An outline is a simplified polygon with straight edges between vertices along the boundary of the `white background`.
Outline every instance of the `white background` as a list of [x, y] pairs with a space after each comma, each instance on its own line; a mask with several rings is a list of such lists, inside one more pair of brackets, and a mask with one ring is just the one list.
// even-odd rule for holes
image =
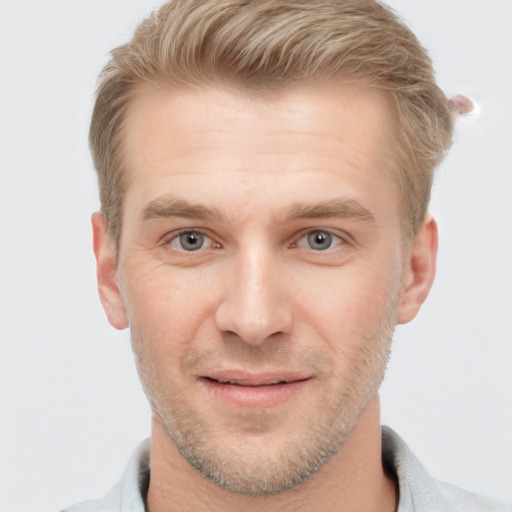
[[[131, 357], [127, 332], [118, 333], [107, 324], [97, 299], [89, 220], [90, 213], [97, 208], [96, 185], [86, 141], [95, 79], [110, 49], [128, 39], [138, 21], [158, 3], [150, 0], [55, 0], [37, 1], [0, 0], [0, 386], [0, 510], [6, 512], [55, 511], [78, 500], [100, 496], [117, 480], [133, 447], [149, 433], [149, 409], [140, 390]], [[508, 0], [395, 0], [390, 3], [397, 8], [430, 51], [438, 71], [439, 82], [448, 94], [467, 91], [479, 98], [482, 108], [480, 116], [458, 120], [455, 148], [439, 171], [431, 209], [439, 221], [441, 241], [437, 282], [417, 321], [397, 331], [393, 356], [382, 392], [383, 421], [397, 429], [434, 475], [463, 487], [512, 500], [512, 123], [512, 2]]]

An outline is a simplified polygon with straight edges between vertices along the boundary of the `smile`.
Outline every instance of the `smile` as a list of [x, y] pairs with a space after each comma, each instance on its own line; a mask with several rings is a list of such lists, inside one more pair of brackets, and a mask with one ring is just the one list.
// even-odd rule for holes
[[247, 408], [269, 408], [278, 406], [295, 397], [312, 378], [310, 374], [303, 372], [294, 372], [255, 374], [251, 374], [244, 372], [211, 372], [206, 376], [200, 377], [200, 381], [206, 391], [222, 403], [232, 406]]
[[217, 382], [225, 384], [230, 384], [240, 386], [253, 386], [251, 387], [266, 386], [280, 384], [285, 384], [289, 382], [279, 379], [275, 379], [269, 382], [265, 382], [257, 383], [257, 384], [238, 381], [227, 380], [223, 380], [209, 379], [215, 382]]

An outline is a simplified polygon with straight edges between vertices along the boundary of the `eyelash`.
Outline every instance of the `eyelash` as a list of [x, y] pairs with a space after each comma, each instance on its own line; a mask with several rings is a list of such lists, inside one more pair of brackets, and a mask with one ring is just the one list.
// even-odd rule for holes
[[[192, 229], [185, 229], [187, 230], [182, 230], [176, 233], [172, 233], [168, 236], [163, 239], [163, 246], [171, 246], [175, 250], [182, 252], [197, 252], [201, 249], [212, 248], [220, 248], [221, 246], [219, 243], [214, 241], [212, 237], [200, 230]], [[204, 247], [204, 242], [200, 245], [198, 249], [192, 250], [188, 250], [183, 247], [175, 247], [174, 242], [179, 243], [181, 235], [199, 235], [210, 242], [208, 247]]]
[[[214, 241], [212, 237], [200, 230], [192, 229], [185, 229], [176, 233], [172, 233], [165, 237], [163, 241], [163, 246], [170, 246], [175, 250], [180, 252], [189, 253], [199, 252], [202, 249], [217, 249], [222, 247], [220, 243]], [[339, 236], [328, 229], [314, 228], [301, 233], [295, 241], [290, 244], [289, 248], [302, 248], [311, 250], [318, 253], [329, 251], [341, 245], [347, 244], [347, 242], [343, 237]], [[203, 237], [203, 243], [196, 249], [187, 250], [180, 242], [182, 235], [198, 235]], [[327, 235], [328, 244], [325, 248], [317, 250], [310, 246], [303, 245], [302, 240], [306, 239], [306, 244], [311, 243], [311, 237], [318, 236], [323, 236]], [[208, 246], [204, 246], [205, 241], [209, 241]], [[176, 243], [182, 246], [181, 247], [173, 245]], [[322, 240], [317, 240], [319, 244]]]
[[[301, 234], [297, 241], [292, 244], [292, 247], [296, 247], [308, 249], [307, 247], [302, 247], [300, 244], [303, 239], [306, 239], [308, 245], [311, 241], [311, 238], [320, 235], [324, 236], [326, 235], [329, 240], [328, 245], [322, 249], [316, 250], [311, 247], [308, 247], [315, 252], [324, 252], [346, 243], [346, 242], [342, 237], [337, 235], [331, 231], [327, 229], [319, 229], [317, 228]], [[322, 243], [319, 240], [318, 243]], [[332, 245], [335, 244], [335, 247]]]

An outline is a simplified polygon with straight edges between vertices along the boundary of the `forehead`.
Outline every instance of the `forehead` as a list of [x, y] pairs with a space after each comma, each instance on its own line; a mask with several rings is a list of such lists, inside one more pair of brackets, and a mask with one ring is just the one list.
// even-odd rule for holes
[[306, 197], [313, 201], [328, 200], [340, 195], [366, 202], [374, 202], [377, 209], [397, 202], [397, 191], [387, 170], [385, 145], [388, 116], [386, 101], [382, 93], [353, 84], [304, 84], [268, 91], [249, 91], [230, 86], [208, 86], [176, 91], [149, 87], [141, 88], [129, 106], [124, 123], [123, 153], [129, 184], [125, 199], [125, 210], [140, 209], [150, 201], [169, 193], [196, 202], [207, 203], [240, 216], [252, 206], [261, 212], [275, 204], [302, 202]]
[[[147, 85], [140, 87], [131, 102], [124, 120], [125, 136], [124, 150], [129, 152], [134, 143], [151, 151], [158, 150], [167, 151], [174, 140], [187, 150], [191, 141], [195, 150], [197, 144], [188, 137], [193, 131], [209, 138], [203, 142], [214, 142], [214, 134], [239, 138], [246, 150], [254, 149], [261, 141], [253, 136], [272, 138], [281, 136], [314, 139], [324, 139], [327, 145], [333, 142], [344, 143], [359, 143], [362, 147], [367, 137], [380, 137], [391, 119], [387, 106], [387, 100], [383, 92], [353, 83], [337, 84], [321, 84], [305, 81], [271, 89], [251, 89], [229, 84], [200, 86], [175, 90], [154, 87]], [[153, 157], [159, 158], [160, 151]]]

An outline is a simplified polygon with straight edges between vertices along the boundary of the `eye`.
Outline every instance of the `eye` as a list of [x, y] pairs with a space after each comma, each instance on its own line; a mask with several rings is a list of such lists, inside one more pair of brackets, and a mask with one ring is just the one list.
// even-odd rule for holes
[[297, 242], [296, 246], [301, 248], [312, 249], [316, 251], [323, 251], [328, 249], [343, 242], [341, 238], [327, 231], [316, 230], [303, 235]]
[[189, 231], [184, 231], [174, 236], [167, 241], [165, 243], [175, 249], [181, 251], [193, 252], [198, 250], [212, 247], [214, 244], [211, 238], [201, 232], [191, 230]]

